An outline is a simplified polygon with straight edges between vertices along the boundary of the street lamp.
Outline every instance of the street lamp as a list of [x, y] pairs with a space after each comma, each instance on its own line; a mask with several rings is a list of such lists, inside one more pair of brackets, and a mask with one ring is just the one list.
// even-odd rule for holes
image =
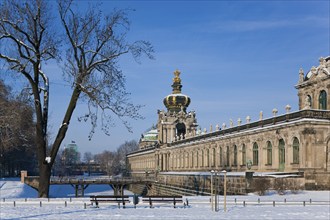
[[224, 211], [226, 212], [227, 211], [226, 208], [226, 175], [227, 171], [225, 170], [221, 171], [224, 173]]
[[213, 173], [216, 171], [212, 170], [211, 171], [211, 208], [212, 212], [214, 209], [213, 206], [214, 208], [213, 201]]
[[[214, 194], [215, 198], [215, 210], [217, 213], [218, 209], [218, 195], [217, 197], [218, 193], [217, 186], [218, 186], [217, 182], [218, 178], [217, 177], [218, 173], [219, 172], [215, 171], [215, 196]], [[220, 176], [220, 173], [219, 174]]]

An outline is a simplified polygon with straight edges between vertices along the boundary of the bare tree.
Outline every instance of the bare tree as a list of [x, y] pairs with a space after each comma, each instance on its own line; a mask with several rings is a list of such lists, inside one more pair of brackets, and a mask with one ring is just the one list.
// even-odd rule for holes
[[115, 172], [118, 174], [126, 175], [129, 173], [127, 173], [128, 171], [126, 162], [126, 155], [131, 152], [138, 150], [138, 145], [137, 141], [133, 140], [129, 141], [124, 142], [126, 143], [120, 145], [117, 150], [116, 155]]
[[94, 158], [96, 162], [100, 164], [102, 171], [106, 172], [109, 175], [125, 175], [127, 174], [126, 161], [126, 155], [131, 152], [138, 150], [138, 143], [134, 140], [130, 140], [132, 141], [127, 141], [119, 146], [116, 151], [113, 152], [109, 151], [104, 151], [101, 153], [95, 155]]
[[56, 44], [53, 39], [53, 34], [49, 28], [49, 23], [51, 19], [49, 15], [50, 10], [46, 3], [41, 0], [37, 0], [33, 3], [28, 1], [12, 1], [6, 0], [1, 4], [0, 13], [0, 43], [8, 47], [1, 47], [0, 58], [5, 61], [9, 70], [19, 73], [26, 78], [31, 88], [33, 95], [36, 118], [36, 140], [39, 168], [40, 175], [39, 192], [39, 197], [48, 197], [50, 172], [53, 161], [46, 163], [46, 146], [48, 111], [48, 79], [41, 69], [41, 63], [56, 56]]
[[114, 175], [116, 173], [114, 172], [115, 160], [116, 154], [113, 152], [105, 150], [101, 153], [95, 155], [94, 158], [96, 163], [100, 164], [101, 170], [106, 173], [110, 176], [110, 175]]
[[0, 59], [4, 60], [8, 68], [13, 72], [19, 73], [26, 78], [32, 89], [36, 117], [36, 141], [40, 176], [39, 181], [39, 197], [49, 197], [49, 183], [52, 166], [67, 131], [78, 100], [87, 101], [89, 111], [80, 119], [86, 121], [90, 119], [92, 127], [89, 138], [92, 138], [100, 114], [102, 127], [105, 133], [109, 135], [109, 128], [112, 124], [111, 114], [117, 115], [130, 130], [127, 118], [137, 119], [142, 117], [137, 113], [141, 106], [135, 106], [129, 102], [125, 86], [125, 79], [118, 65], [119, 57], [130, 52], [137, 61], [140, 56], [144, 54], [152, 58], [153, 49], [148, 42], [140, 41], [129, 43], [125, 40], [129, 25], [126, 11], [114, 11], [113, 14], [104, 16], [96, 7], [90, 7], [86, 12], [81, 12], [73, 5], [71, 0], [58, 0], [58, 7], [59, 15], [65, 34], [66, 60], [64, 64], [64, 72], [72, 86], [71, 98], [53, 144], [50, 144], [51, 150], [47, 154], [47, 136], [48, 116], [49, 82], [47, 74], [42, 71], [42, 63], [50, 59], [56, 58], [58, 54], [58, 45], [54, 27], [51, 23], [51, 10], [49, 6], [50, 2], [43, 0], [3, 0], [0, 11], [0, 44], [9, 46], [0, 49]]
[[83, 158], [83, 162], [89, 164], [93, 159], [93, 154], [90, 152], [85, 152]]
[[33, 123], [33, 109], [28, 100], [27, 100], [20, 94], [16, 97], [12, 95], [11, 89], [0, 80], [0, 156], [0, 176], [6, 175], [11, 176], [17, 175], [22, 167], [23, 168], [33, 173], [35, 172], [35, 163], [30, 159], [33, 159], [34, 143], [33, 138], [35, 133], [30, 128]]

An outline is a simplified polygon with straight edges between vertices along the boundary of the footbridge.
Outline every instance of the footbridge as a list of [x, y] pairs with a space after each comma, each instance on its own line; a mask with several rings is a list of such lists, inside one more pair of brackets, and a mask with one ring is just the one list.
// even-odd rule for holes
[[[136, 184], [145, 185], [148, 189], [157, 181], [153, 178], [137, 178], [117, 177], [97, 176], [81, 177], [77, 177], [74, 176], [70, 177], [51, 177], [50, 182], [51, 185], [70, 185], [74, 188], [75, 192], [75, 196], [78, 197], [84, 196], [85, 189], [90, 185], [109, 185], [114, 191], [114, 195], [123, 195], [125, 187], [129, 185]], [[39, 185], [39, 176], [25, 176], [24, 179], [24, 183], [28, 185], [37, 190]]]

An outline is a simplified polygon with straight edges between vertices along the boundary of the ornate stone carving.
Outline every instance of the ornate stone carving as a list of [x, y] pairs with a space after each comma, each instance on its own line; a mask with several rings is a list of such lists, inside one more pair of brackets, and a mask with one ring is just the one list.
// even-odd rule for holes
[[276, 116], [278, 112], [278, 111], [275, 107], [272, 111], [274, 117], [276, 117]]
[[299, 83], [302, 83], [304, 80], [304, 72], [302, 68], [300, 68], [299, 73]]
[[249, 123], [251, 122], [251, 117], [249, 116], [246, 117], [246, 122]]
[[316, 132], [314, 128], [305, 128], [302, 132], [302, 134], [316, 134]]
[[304, 104], [304, 108], [302, 109], [311, 109], [311, 104], [309, 96], [305, 96]]
[[290, 112], [291, 108], [291, 106], [290, 105], [286, 105], [285, 108], [287, 114]]

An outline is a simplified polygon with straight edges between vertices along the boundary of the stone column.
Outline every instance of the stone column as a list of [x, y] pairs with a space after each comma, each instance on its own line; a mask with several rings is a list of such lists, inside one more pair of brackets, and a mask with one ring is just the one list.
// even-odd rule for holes
[[164, 153], [164, 171], [168, 171], [168, 157], [167, 153]]
[[162, 137], [162, 141], [163, 143], [167, 143], [168, 142], [167, 135], [167, 127], [164, 126], [163, 128]]
[[24, 182], [25, 177], [29, 176], [27, 175], [27, 171], [26, 170], [22, 170], [21, 173], [21, 183], [25, 183]]

